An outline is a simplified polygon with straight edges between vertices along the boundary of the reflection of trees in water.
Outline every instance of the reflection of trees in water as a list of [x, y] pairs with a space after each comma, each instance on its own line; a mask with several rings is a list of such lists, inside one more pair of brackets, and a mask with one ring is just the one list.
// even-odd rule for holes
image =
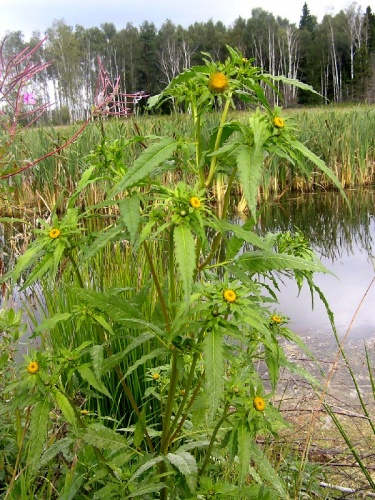
[[351, 255], [355, 246], [365, 249], [370, 257], [373, 253], [373, 238], [375, 234], [375, 190], [349, 190], [347, 194], [350, 204], [350, 209], [339, 192], [326, 192], [318, 194], [308, 194], [282, 198], [278, 203], [264, 204], [260, 209], [260, 215], [257, 230], [261, 235], [267, 232], [288, 231], [293, 232], [299, 228], [316, 251], [325, 257], [335, 260], [341, 257], [344, 253]]
[[[25, 251], [30, 238], [27, 225], [19, 222], [13, 222], [10, 218], [5, 221], [7, 222], [0, 223], [0, 274], [3, 275], [13, 266], [17, 257]], [[7, 284], [3, 283], [0, 287], [0, 307], [7, 292]]]

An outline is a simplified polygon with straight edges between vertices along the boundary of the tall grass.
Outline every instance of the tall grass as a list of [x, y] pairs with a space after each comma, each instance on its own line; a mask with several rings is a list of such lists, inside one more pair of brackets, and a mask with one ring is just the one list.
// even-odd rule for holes
[[[190, 117], [182, 115], [160, 116], [141, 116], [134, 119], [112, 119], [92, 122], [74, 144], [60, 154], [48, 158], [22, 176], [0, 182], [0, 194], [5, 192], [7, 196], [0, 196], [0, 210], [4, 211], [5, 206], [10, 204], [14, 207], [31, 206], [41, 212], [48, 210], [66, 192], [72, 190], [85, 167], [87, 157], [96, 145], [103, 141], [110, 143], [117, 139], [124, 144], [136, 136], [157, 135], [175, 135], [177, 130], [180, 136], [189, 135], [191, 131]], [[297, 138], [322, 160], [335, 174], [344, 188], [369, 185], [375, 183], [375, 135], [373, 131], [375, 120], [375, 107], [362, 105], [356, 106], [292, 110], [287, 111], [288, 118], [287, 126], [298, 129]], [[259, 190], [259, 199], [265, 200], [272, 196], [280, 197], [288, 190], [306, 192], [332, 188], [331, 181], [308, 160], [303, 162], [298, 157], [298, 169], [291, 161], [270, 155], [265, 158], [265, 167], [261, 186]], [[75, 126], [52, 128], [35, 128], [24, 134], [21, 141], [14, 146], [20, 162], [28, 161], [60, 145], [74, 133]], [[130, 166], [140, 152], [142, 145], [138, 144], [133, 148], [125, 147], [127, 156], [126, 160]], [[245, 123], [249, 115], [245, 112], [232, 114]], [[169, 172], [169, 177], [174, 175], [176, 181], [180, 180], [180, 174]], [[96, 191], [92, 196], [100, 199], [101, 193]], [[242, 194], [241, 186], [237, 183], [234, 187]], [[206, 120], [210, 131], [210, 115]], [[87, 200], [87, 205], [94, 200]]]
[[[344, 187], [373, 184], [375, 180], [375, 138], [374, 134], [375, 112], [375, 106], [364, 106], [324, 108], [300, 111], [295, 116], [300, 131], [299, 136], [301, 141], [306, 143], [311, 149], [329, 165]], [[324, 179], [319, 178], [315, 180], [325, 185]]]

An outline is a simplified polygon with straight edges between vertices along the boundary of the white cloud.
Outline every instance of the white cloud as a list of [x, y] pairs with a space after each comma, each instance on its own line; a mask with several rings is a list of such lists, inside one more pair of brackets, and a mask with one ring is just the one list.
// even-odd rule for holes
[[[212, 18], [214, 22], [221, 21], [228, 27], [239, 17], [250, 18], [252, 9], [259, 7], [278, 16], [286, 18], [290, 21], [298, 24], [302, 11], [304, 0], [291, 0], [284, 2], [277, 0], [231, 0], [224, 2], [217, 0], [147, 0], [143, 2], [136, 2], [132, 0], [83, 0], [67, 0], [57, 2], [44, 0], [2, 0], [1, 5], [0, 28], [0, 36], [7, 31], [22, 31], [28, 40], [33, 31], [43, 32], [52, 25], [53, 21], [63, 19], [69, 26], [82, 25], [86, 28], [94, 26], [98, 27], [104, 22], [113, 22], [118, 29], [124, 28], [129, 21], [138, 27], [146, 20], [155, 24], [158, 29], [168, 19], [175, 23], [186, 27], [195, 22], [205, 22]], [[318, 0], [311, 3], [307, 1], [311, 14], [317, 16], [319, 22], [327, 11], [334, 14], [345, 8], [348, 4], [347, 0]]]

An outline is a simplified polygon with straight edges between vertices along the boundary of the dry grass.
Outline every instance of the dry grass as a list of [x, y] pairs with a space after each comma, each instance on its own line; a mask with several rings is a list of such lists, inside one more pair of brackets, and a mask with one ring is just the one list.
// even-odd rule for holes
[[[364, 412], [344, 360], [340, 356], [337, 361], [333, 343], [329, 351], [325, 345], [319, 345], [318, 340], [315, 346], [309, 346], [314, 352], [323, 373], [320, 376], [318, 367], [294, 348], [289, 353], [289, 357], [320, 377], [323, 389], [315, 390], [303, 379], [290, 375], [281, 379], [279, 399], [275, 403], [279, 404], [284, 416], [293, 426], [282, 433], [282, 438], [287, 444], [288, 451], [298, 457], [302, 466], [306, 460], [320, 467], [326, 478], [326, 484], [333, 485], [339, 489], [328, 488], [321, 483], [324, 489], [331, 490], [327, 498], [375, 498], [375, 494], [353, 456], [348, 445], [322, 403], [328, 404], [344, 429], [350, 442], [357, 452], [373, 480], [375, 481], [375, 435]], [[375, 400], [372, 392], [366, 365], [364, 350], [362, 345], [363, 355], [359, 353], [358, 341], [347, 342], [346, 350], [349, 361], [354, 372], [369, 414], [375, 416]], [[367, 341], [369, 352], [374, 353], [374, 338]]]

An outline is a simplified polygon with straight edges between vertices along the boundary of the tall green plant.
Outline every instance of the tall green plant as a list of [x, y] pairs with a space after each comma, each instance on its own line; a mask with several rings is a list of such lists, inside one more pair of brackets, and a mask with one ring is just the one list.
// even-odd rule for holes
[[[311, 376], [286, 358], [279, 340], [285, 339], [304, 347], [298, 336], [288, 329], [276, 303], [268, 296], [260, 278], [282, 272], [294, 272], [299, 285], [305, 276], [313, 290], [312, 273], [327, 272], [299, 235], [295, 245], [289, 235], [268, 235], [262, 239], [252, 230], [257, 216], [256, 200], [265, 158], [271, 154], [286, 158], [297, 165], [301, 155], [315, 163], [340, 190], [339, 183], [325, 164], [296, 139], [279, 109], [270, 109], [263, 88], [274, 84], [271, 77], [252, 65], [240, 52], [228, 47], [229, 57], [224, 63], [216, 63], [206, 54], [205, 65], [189, 69], [175, 78], [161, 94], [150, 100], [151, 109], [170, 99], [176, 108], [188, 111], [192, 121], [192, 135], [175, 130], [173, 136], [136, 136], [130, 143], [142, 146], [134, 163], [111, 162], [111, 172], [105, 172], [98, 159], [106, 144], [83, 175], [76, 190], [68, 200], [66, 214], [43, 228], [5, 279], [24, 279], [24, 288], [40, 280], [70, 299], [59, 303], [71, 305], [42, 320], [33, 334], [52, 341], [53, 353], [42, 351], [27, 360], [28, 376], [21, 366], [19, 380], [7, 389], [14, 413], [20, 412], [19, 431], [22, 437], [7, 496], [11, 496], [25, 479], [62, 456], [70, 468], [54, 486], [64, 496], [71, 487], [82, 496], [95, 492], [95, 498], [206, 498], [216, 494], [218, 498], [288, 498], [288, 487], [255, 440], [261, 433], [274, 435], [285, 423], [271, 400], [283, 366], [314, 380]], [[241, 181], [251, 217], [244, 226], [232, 222], [229, 215], [233, 182]], [[126, 283], [119, 281], [120, 272], [114, 272], [108, 284], [105, 263], [119, 248], [136, 263]], [[80, 194], [106, 179], [106, 201], [79, 211]], [[227, 119], [234, 99], [240, 99], [255, 109], [246, 123]], [[95, 231], [83, 231], [85, 224], [110, 206], [114, 215], [109, 225]], [[228, 466], [237, 469], [232, 483], [219, 480], [216, 456], [224, 449]], [[114, 401], [112, 414], [103, 414], [100, 399], [113, 399], [120, 391], [128, 403], [126, 414], [121, 413], [122, 406]], [[51, 429], [47, 413], [53, 408], [66, 426], [63, 438]], [[167, 184], [165, 172], [188, 173], [192, 183]], [[38, 446], [31, 464], [22, 452], [37, 436]], [[260, 362], [268, 372], [269, 383], [266, 387], [256, 368]], [[60, 331], [68, 338], [68, 346], [60, 344], [53, 334]], [[83, 419], [82, 404], [96, 411]], [[52, 434], [55, 438], [53, 444], [46, 437]], [[108, 380], [116, 390], [108, 391]]]

